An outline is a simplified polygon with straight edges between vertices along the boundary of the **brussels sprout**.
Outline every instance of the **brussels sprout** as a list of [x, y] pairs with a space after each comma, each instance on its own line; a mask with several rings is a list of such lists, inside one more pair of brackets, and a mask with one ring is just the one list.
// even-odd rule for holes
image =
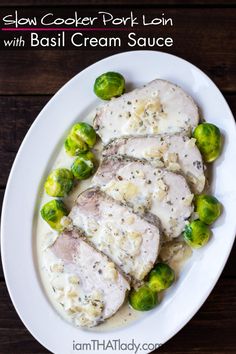
[[125, 81], [124, 77], [120, 74], [115, 72], [108, 72], [101, 75], [95, 80], [94, 89], [95, 94], [100, 98], [104, 100], [109, 100], [113, 97], [117, 97], [123, 94], [125, 90]]
[[132, 307], [136, 310], [141, 311], [147, 311], [152, 309], [157, 305], [158, 301], [157, 293], [151, 290], [151, 289], [148, 285], [144, 285], [137, 289], [138, 290], [132, 289], [129, 295], [129, 302]]
[[78, 155], [78, 153], [82, 152], [86, 152], [88, 149], [88, 147], [86, 143], [76, 136], [75, 135], [73, 136], [69, 135], [66, 139], [64, 143], [64, 146], [66, 151], [70, 156], [74, 156]]
[[95, 167], [95, 157], [93, 153], [89, 151], [89, 152], [79, 154], [75, 161], [74, 162], [71, 168], [71, 170], [75, 178], [79, 179], [77, 180], [82, 180], [87, 178], [91, 176], [93, 174]]
[[50, 173], [44, 185], [45, 190], [48, 195], [55, 197], [63, 197], [67, 195], [70, 191], [72, 189], [74, 176], [73, 175], [71, 171], [65, 168], [58, 168]]
[[168, 265], [164, 263], [158, 263], [150, 273], [149, 275], [148, 282], [149, 287], [154, 291], [158, 292], [162, 290], [164, 290], [170, 287], [174, 281], [175, 279], [175, 274], [171, 267]]
[[198, 147], [203, 156], [203, 159], [207, 162], [211, 162], [218, 158], [220, 154], [221, 149], [222, 145], [222, 139], [221, 134], [219, 128], [212, 124], [208, 123], [204, 123], [199, 125], [194, 129], [193, 136], [196, 140], [196, 144]]
[[58, 231], [60, 231], [64, 228], [61, 224], [61, 220], [64, 216], [68, 215], [68, 213], [64, 204], [61, 200], [58, 200], [54, 199], [45, 204], [44, 205], [41, 210], [41, 215], [44, 220], [50, 225], [50, 227]]
[[203, 195], [199, 195], [195, 196], [195, 203], [196, 211], [201, 221], [209, 225], [211, 224], [220, 216], [221, 212], [221, 204], [215, 197], [208, 195], [201, 194]]
[[81, 122], [74, 125], [65, 141], [64, 145], [67, 153], [72, 156], [78, 155], [79, 153], [88, 151], [88, 149], [94, 146], [96, 142], [96, 133], [94, 129], [88, 124], [84, 122]]
[[211, 234], [211, 232], [207, 225], [200, 220], [195, 220], [185, 227], [184, 232], [184, 238], [187, 243], [188, 244], [192, 247], [195, 248], [199, 248], [205, 245], [208, 241]]
[[84, 122], [81, 122], [76, 124], [72, 127], [71, 134], [74, 135], [75, 135], [80, 138], [87, 144], [89, 148], [91, 148], [95, 145], [96, 141], [96, 133], [92, 126]]

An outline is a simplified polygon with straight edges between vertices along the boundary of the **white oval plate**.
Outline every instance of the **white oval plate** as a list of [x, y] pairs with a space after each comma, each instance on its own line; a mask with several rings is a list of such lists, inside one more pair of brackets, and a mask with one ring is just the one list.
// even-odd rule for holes
[[[73, 343], [89, 342], [93, 340], [119, 340], [123, 343], [129, 343], [133, 340], [137, 343], [164, 343], [180, 330], [198, 310], [210, 293], [222, 271], [231, 249], [236, 231], [236, 187], [235, 182], [236, 168], [236, 131], [233, 117], [223, 96], [211, 80], [200, 70], [186, 61], [172, 55], [151, 51], [136, 51], [118, 54], [100, 61], [81, 72], [66, 84], [50, 101], [38, 116], [24, 140], [15, 160], [8, 182], [3, 205], [1, 232], [2, 258], [6, 281], [11, 298], [18, 313], [27, 328], [38, 341], [53, 353], [60, 354], [75, 353]], [[224, 147], [222, 155], [214, 164], [214, 178], [212, 188], [213, 193], [222, 203], [224, 207], [223, 215], [214, 226], [212, 240], [203, 248], [196, 251], [182, 272], [178, 281], [166, 294], [163, 301], [158, 307], [127, 327], [105, 332], [91, 332], [78, 329], [65, 322], [51, 306], [42, 289], [36, 264], [34, 229], [34, 220], [37, 209], [38, 192], [42, 185], [42, 179], [53, 157], [57, 148], [61, 146], [67, 130], [76, 120], [80, 120], [99, 102], [93, 93], [93, 84], [96, 77], [105, 71], [116, 71], [122, 73], [130, 86], [137, 86], [157, 78], [166, 79], [181, 86], [193, 97], [201, 109], [203, 117], [219, 127], [224, 135]], [[153, 350], [151, 346], [139, 352], [147, 353]], [[96, 351], [83, 349], [84, 353], [93, 353]], [[106, 354], [120, 351], [108, 349]]]

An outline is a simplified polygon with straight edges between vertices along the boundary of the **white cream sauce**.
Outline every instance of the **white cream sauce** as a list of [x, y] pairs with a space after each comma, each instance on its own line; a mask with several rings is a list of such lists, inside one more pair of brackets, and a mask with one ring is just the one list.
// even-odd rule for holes
[[[39, 270], [44, 290], [53, 306], [61, 316], [67, 321], [72, 322], [72, 318], [66, 313], [61, 305], [56, 299], [48, 274], [47, 267], [45, 267], [45, 262], [47, 262], [46, 254], [45, 250], [54, 243], [57, 237], [57, 232], [51, 229], [46, 222], [45, 223], [38, 212], [36, 224], [37, 253]], [[115, 315], [105, 321], [98, 326], [91, 329], [94, 331], [105, 331], [120, 327], [125, 326], [143, 316], [143, 313], [136, 311], [129, 307], [127, 299], [124, 304]], [[170, 252], [169, 256], [166, 255], [165, 260], [178, 272], [179, 272], [187, 258], [191, 255], [191, 251], [186, 251], [186, 245], [184, 251], [182, 246], [176, 247], [174, 253]], [[63, 199], [69, 211], [71, 209], [75, 200], [80, 193], [91, 186], [91, 178], [78, 182], [69, 196]], [[70, 168], [74, 159], [66, 154], [63, 147], [59, 152], [51, 169], [52, 170], [61, 167]], [[97, 158], [99, 159], [102, 146], [99, 141], [95, 146], [93, 150]], [[44, 192], [41, 194], [40, 207], [52, 198], [48, 196]]]
[[172, 134], [190, 131], [198, 124], [198, 110], [192, 99], [179, 87], [167, 81], [157, 79], [140, 88], [123, 95], [116, 99], [108, 101], [105, 105], [98, 109], [98, 118], [99, 134], [104, 142], [108, 143], [111, 140], [126, 135], [140, 136], [148, 134]]
[[[45, 221], [38, 215], [36, 223], [37, 252], [39, 269], [43, 287], [51, 303], [60, 315], [66, 320], [72, 323], [72, 317], [67, 314], [64, 309], [57, 300], [50, 281], [47, 269], [44, 262], [48, 262], [47, 252], [44, 251], [53, 244], [57, 237], [57, 232], [51, 229]], [[126, 301], [116, 314], [98, 326], [92, 328], [92, 330], [101, 331], [110, 330], [114, 328], [125, 326], [129, 323], [137, 319], [142, 316], [142, 313], [134, 310], [128, 305], [128, 301]], [[92, 178], [81, 181], [76, 185], [70, 195], [65, 198], [64, 201], [69, 211], [72, 207], [74, 202], [78, 195], [91, 186], [91, 182]], [[61, 167], [70, 168], [74, 159], [67, 155], [63, 147], [59, 153], [51, 170]], [[93, 150], [97, 158], [99, 158], [102, 146], [100, 142], [98, 142]], [[43, 192], [40, 204], [40, 208], [44, 204], [51, 199], [45, 192]]]

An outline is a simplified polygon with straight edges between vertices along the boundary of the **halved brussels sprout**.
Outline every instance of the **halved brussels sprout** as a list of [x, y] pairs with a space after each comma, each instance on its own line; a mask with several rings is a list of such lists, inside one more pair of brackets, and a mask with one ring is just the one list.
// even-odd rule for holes
[[196, 195], [194, 199], [195, 201], [195, 208], [200, 220], [205, 223], [209, 225], [211, 224], [220, 216], [221, 212], [221, 204], [215, 197], [208, 195], [201, 194], [203, 195]]
[[184, 238], [187, 244], [194, 248], [199, 248], [205, 245], [208, 241], [211, 235], [211, 231], [210, 230], [206, 224], [200, 220], [195, 220], [186, 226], [184, 230]]
[[75, 161], [74, 162], [71, 168], [71, 170], [75, 178], [76, 178], [79, 180], [87, 179], [88, 178], [93, 174], [95, 167], [95, 157], [93, 153], [89, 151], [89, 152], [79, 154]]
[[172, 285], [175, 279], [175, 274], [173, 270], [168, 264], [162, 263], [158, 263], [150, 273], [149, 275], [148, 282], [149, 287], [154, 291], [159, 292], [168, 288]]
[[89, 148], [91, 148], [95, 145], [96, 141], [96, 133], [92, 126], [87, 123], [83, 122], [81, 122], [76, 124], [72, 127], [71, 134], [74, 135], [75, 135], [80, 138], [87, 144]]
[[84, 122], [79, 122], [81, 123], [76, 123], [72, 128], [68, 136], [65, 141], [64, 145], [66, 151], [69, 155], [74, 156], [78, 155], [79, 153], [88, 151], [89, 148], [91, 148], [95, 145], [96, 141], [96, 133], [92, 126]]
[[207, 162], [211, 162], [218, 158], [220, 154], [222, 145], [222, 137], [219, 128], [212, 124], [208, 123], [202, 123], [196, 127], [193, 133], [193, 136], [196, 140], [196, 144], [203, 156], [204, 161]]
[[72, 189], [74, 176], [73, 175], [71, 171], [65, 168], [59, 168], [52, 171], [47, 178], [47, 179], [44, 185], [45, 190], [48, 195], [55, 197], [63, 197], [67, 195], [70, 191]]
[[41, 215], [44, 220], [50, 225], [50, 227], [58, 231], [62, 231], [63, 227], [61, 223], [61, 219], [65, 216], [69, 214], [68, 213], [64, 204], [61, 200], [54, 199], [43, 205], [42, 209], [41, 210]]
[[88, 147], [86, 143], [76, 136], [74, 135], [69, 135], [66, 139], [64, 143], [64, 146], [67, 153], [71, 156], [75, 156], [82, 152], [86, 152], [88, 149]]
[[132, 289], [129, 295], [129, 302], [132, 307], [136, 310], [141, 311], [148, 311], [152, 309], [157, 305], [158, 301], [158, 297], [156, 292], [152, 291], [150, 287], [147, 285], [143, 285], [136, 290]]
[[123, 94], [125, 90], [125, 81], [124, 77], [120, 74], [115, 72], [108, 72], [101, 75], [95, 80], [94, 89], [95, 94], [100, 98], [104, 100], [109, 100], [114, 97], [117, 97]]

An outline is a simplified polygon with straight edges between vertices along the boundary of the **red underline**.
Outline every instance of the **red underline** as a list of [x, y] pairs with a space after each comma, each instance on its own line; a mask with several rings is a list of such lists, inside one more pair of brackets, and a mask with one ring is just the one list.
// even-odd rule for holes
[[58, 27], [52, 28], [36, 28], [23, 27], [19, 28], [1, 28], [2, 31], [128, 31], [131, 29], [129, 28], [56, 28]]

